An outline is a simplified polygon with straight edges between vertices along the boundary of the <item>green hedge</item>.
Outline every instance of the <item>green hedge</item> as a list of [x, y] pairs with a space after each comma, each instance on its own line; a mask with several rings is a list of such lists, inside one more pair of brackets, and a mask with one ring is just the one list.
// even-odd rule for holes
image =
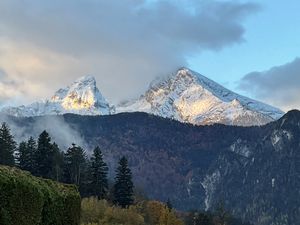
[[80, 196], [75, 186], [62, 184], [49, 180], [38, 178], [33, 176], [29, 173], [18, 169], [4, 166], [0, 166], [0, 224], [3, 225], [78, 225], [80, 220], [80, 205], [81, 201]]

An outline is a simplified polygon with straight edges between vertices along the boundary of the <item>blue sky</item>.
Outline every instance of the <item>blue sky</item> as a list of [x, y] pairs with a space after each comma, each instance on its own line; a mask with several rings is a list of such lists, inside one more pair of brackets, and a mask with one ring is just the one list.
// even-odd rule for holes
[[300, 100], [295, 97], [300, 95], [300, 31], [300, 2], [295, 0], [280, 1], [264, 0], [124, 0], [54, 0], [50, 1], [28, 0], [0, 0], [0, 105], [15, 104], [25, 104], [51, 96], [57, 89], [66, 85], [83, 75], [91, 74], [96, 77], [98, 86], [105, 97], [113, 103], [130, 98], [134, 98], [143, 92], [154, 78], [176, 71], [180, 66], [187, 66], [235, 91], [287, 110], [300, 107]]
[[262, 71], [267, 70], [274, 66], [278, 66], [290, 62], [300, 55], [300, 2], [296, 0], [278, 1], [268, 0], [254, 1], [260, 5], [261, 9], [253, 15], [246, 19], [244, 23], [245, 32], [244, 37], [245, 41], [226, 48], [220, 51], [207, 51], [187, 58], [191, 68], [202, 73], [207, 75], [211, 78], [220, 82], [231, 88], [236, 88], [236, 82], [242, 78], [246, 74], [253, 71]]

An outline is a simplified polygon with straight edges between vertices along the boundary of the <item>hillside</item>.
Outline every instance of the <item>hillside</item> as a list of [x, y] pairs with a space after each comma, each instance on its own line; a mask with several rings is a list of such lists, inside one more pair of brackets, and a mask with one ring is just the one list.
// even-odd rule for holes
[[[203, 126], [196, 126], [185, 124], [143, 113], [126, 113], [108, 116], [81, 116], [68, 114], [60, 117], [72, 130], [76, 130], [89, 146], [90, 149], [96, 145], [100, 145], [112, 172], [117, 161], [123, 154], [127, 156], [135, 178], [135, 183], [138, 188], [143, 189], [150, 198], [165, 201], [170, 198], [176, 208], [187, 210], [192, 209], [201, 209], [212, 210], [218, 202], [223, 201], [226, 207], [232, 210], [234, 215], [261, 225], [278, 224], [293, 224], [300, 219], [300, 180], [299, 155], [300, 131], [300, 111], [291, 111], [279, 120], [261, 127], [238, 127], [221, 125]], [[37, 121], [41, 123], [44, 119], [48, 121], [46, 129], [50, 128], [49, 120], [57, 119], [56, 115], [51, 117], [19, 118], [12, 118], [14, 126], [22, 127], [24, 133], [29, 135]]]

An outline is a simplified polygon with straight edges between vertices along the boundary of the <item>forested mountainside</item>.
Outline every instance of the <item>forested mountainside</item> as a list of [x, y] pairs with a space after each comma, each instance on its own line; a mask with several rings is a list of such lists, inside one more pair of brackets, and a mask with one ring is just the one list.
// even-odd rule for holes
[[28, 118], [11, 118], [8, 122], [22, 128], [24, 133], [31, 134], [36, 121], [50, 120], [59, 118], [80, 134], [88, 146], [100, 146], [110, 168], [114, 168], [121, 155], [125, 155], [129, 160], [136, 186], [144, 191], [152, 199], [158, 199], [164, 201], [169, 198], [177, 208], [185, 210], [192, 209], [212, 209], [220, 202], [224, 202], [226, 208], [231, 209], [234, 215], [261, 225], [268, 224], [296, 224], [300, 219], [300, 162], [300, 111], [291, 111], [277, 121], [271, 123], [261, 127], [238, 127], [221, 125], [201, 126], [194, 126], [142, 113], [126, 113], [107, 116], [82, 116], [69, 114], [61, 116], [52, 116]]

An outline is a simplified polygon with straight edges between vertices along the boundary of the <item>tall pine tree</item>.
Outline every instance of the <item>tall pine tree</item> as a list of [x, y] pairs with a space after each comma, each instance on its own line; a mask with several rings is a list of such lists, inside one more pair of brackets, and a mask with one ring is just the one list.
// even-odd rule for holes
[[19, 163], [19, 167], [24, 170], [26, 170], [32, 173], [33, 174], [35, 174], [36, 166], [35, 162], [36, 149], [37, 151], [36, 141], [32, 138], [34, 137], [30, 137], [27, 142], [21, 142], [19, 145], [18, 151], [19, 151], [18, 157]]
[[99, 147], [96, 147], [93, 152], [93, 154], [91, 158], [90, 168], [91, 176], [91, 185], [90, 183], [91, 190], [91, 194], [98, 197], [98, 199], [102, 199], [106, 197], [108, 188], [108, 182], [107, 175], [108, 169], [107, 165], [103, 160], [103, 156], [101, 151]]
[[36, 153], [37, 172], [36, 176], [37, 175], [46, 178], [52, 178], [53, 180], [53, 163], [54, 153], [53, 148], [51, 143], [51, 139], [49, 135], [46, 131], [43, 131], [39, 136], [38, 141], [38, 145]]
[[26, 162], [24, 158], [25, 158], [24, 156], [26, 155], [27, 147], [27, 143], [25, 141], [21, 141], [23, 142], [20, 142], [18, 147], [17, 150], [16, 159], [16, 163], [21, 169], [26, 170], [25, 167], [26, 167], [25, 164]]
[[30, 137], [27, 142], [27, 146], [28, 156], [27, 158], [28, 162], [28, 167], [30, 172], [35, 175], [37, 170], [36, 154], [37, 150], [37, 144], [36, 140], [32, 137]]
[[63, 173], [64, 159], [64, 155], [62, 151], [60, 151], [59, 146], [54, 142], [52, 145], [53, 156], [52, 173], [52, 179], [56, 180], [57, 181], [61, 181], [62, 179]]
[[15, 164], [14, 157], [14, 153], [16, 149], [16, 143], [14, 140], [10, 130], [6, 123], [2, 123], [0, 130], [0, 164], [12, 166]]
[[64, 180], [65, 182], [75, 184], [80, 187], [82, 185], [85, 171], [86, 171], [86, 156], [85, 151], [79, 146], [74, 145], [76, 144], [72, 144], [72, 148], [71, 146], [64, 155], [64, 163], [65, 167], [64, 172]]
[[134, 201], [133, 196], [133, 189], [132, 174], [130, 169], [128, 166], [128, 162], [126, 158], [122, 157], [119, 162], [119, 165], [116, 171], [116, 174], [114, 188], [113, 193], [114, 191], [114, 203], [124, 208], [129, 206], [134, 203], [132, 202]]

